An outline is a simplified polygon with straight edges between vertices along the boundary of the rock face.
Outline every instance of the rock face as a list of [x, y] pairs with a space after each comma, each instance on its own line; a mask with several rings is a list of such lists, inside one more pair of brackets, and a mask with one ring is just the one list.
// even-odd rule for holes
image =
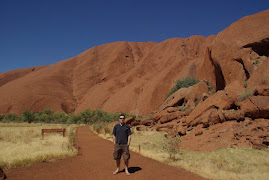
[[[212, 150], [225, 147], [249, 147], [260, 148], [268, 146], [269, 92], [269, 9], [251, 16], [247, 16], [232, 24], [216, 36], [214, 35], [208, 37], [198, 36], [192, 36], [188, 38], [177, 38], [169, 39], [160, 43], [148, 42], [143, 43], [131, 42], [117, 42], [94, 47], [74, 57], [49, 66], [30, 68], [0, 73], [0, 115], [12, 112], [20, 114], [27, 109], [33, 112], [37, 112], [46, 109], [52, 109], [57, 112], [78, 113], [86, 109], [100, 109], [112, 113], [123, 111], [137, 115], [153, 114], [151, 119], [130, 119], [129, 124], [140, 130], [149, 129], [161, 131], [171, 131], [182, 136], [181, 148], [196, 150]], [[186, 77], [195, 77], [201, 81], [192, 87], [180, 89], [164, 101], [166, 96], [177, 81]]]

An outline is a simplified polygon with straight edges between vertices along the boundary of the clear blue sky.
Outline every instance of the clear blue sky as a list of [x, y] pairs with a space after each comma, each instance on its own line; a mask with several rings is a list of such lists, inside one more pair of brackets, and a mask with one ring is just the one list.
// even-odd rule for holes
[[48, 65], [75, 56], [92, 47], [107, 43], [119, 41], [126, 41], [145, 42], [147, 41], [160, 42], [169, 38], [178, 37], [186, 38], [192, 35], [200, 35], [207, 36], [218, 33], [234, 22], [245, 16], [257, 13], [264, 10], [269, 9], [269, 0], [225, 0], [221, 1], [211, 0], [187, 0], [183, 1], [179, 0], [0, 0], [0, 72], [5, 72], [10, 70], [43, 65]]

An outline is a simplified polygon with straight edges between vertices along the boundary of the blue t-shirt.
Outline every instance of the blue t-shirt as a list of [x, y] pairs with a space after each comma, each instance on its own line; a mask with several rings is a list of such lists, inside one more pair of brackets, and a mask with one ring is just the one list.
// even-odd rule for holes
[[116, 144], [127, 144], [128, 142], [128, 136], [132, 134], [131, 133], [130, 127], [126, 124], [125, 124], [121, 126], [120, 124], [116, 124], [113, 129], [113, 130], [112, 134], [115, 135], [116, 139]]

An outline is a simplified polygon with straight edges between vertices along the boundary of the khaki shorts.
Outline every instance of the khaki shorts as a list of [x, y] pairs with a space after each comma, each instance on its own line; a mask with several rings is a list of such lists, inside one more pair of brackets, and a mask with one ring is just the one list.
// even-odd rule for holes
[[113, 156], [114, 160], [121, 159], [121, 156], [123, 156], [123, 158], [125, 161], [130, 159], [130, 157], [129, 146], [127, 145], [121, 145], [115, 144], [114, 147], [114, 151]]

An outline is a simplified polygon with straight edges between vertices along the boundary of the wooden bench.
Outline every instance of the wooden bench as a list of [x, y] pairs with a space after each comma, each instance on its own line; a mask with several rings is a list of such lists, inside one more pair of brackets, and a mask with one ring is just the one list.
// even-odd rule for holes
[[44, 133], [55, 133], [60, 132], [58, 133], [63, 133], [63, 138], [65, 135], [66, 129], [64, 128], [62, 129], [42, 129], [42, 139], [44, 139]]

